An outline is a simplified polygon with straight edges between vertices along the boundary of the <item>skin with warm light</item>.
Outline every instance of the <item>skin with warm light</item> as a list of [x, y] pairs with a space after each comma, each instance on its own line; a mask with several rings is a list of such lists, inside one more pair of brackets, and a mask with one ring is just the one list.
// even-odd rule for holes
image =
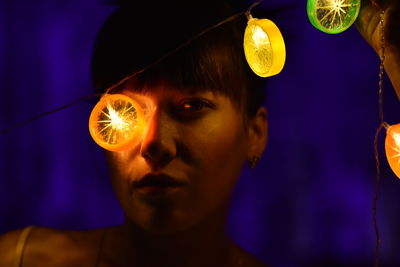
[[[147, 123], [140, 142], [123, 151], [106, 153], [110, 169], [114, 190], [126, 217], [124, 226], [120, 230], [124, 236], [136, 236], [131, 239], [125, 238], [118, 242], [124, 243], [135, 253], [141, 254], [140, 259], [149, 252], [147, 243], [150, 236], [161, 248], [164, 242], [173, 250], [168, 253], [167, 259], [154, 259], [154, 263], [146, 262], [151, 266], [159, 266], [160, 262], [179, 260], [186, 263], [178, 266], [187, 266], [194, 254], [203, 259], [189, 266], [239, 266], [240, 262], [244, 262], [245, 266], [262, 266], [261, 264], [236, 248], [226, 235], [224, 229], [225, 219], [231, 195], [244, 163], [253, 156], [262, 154], [266, 144], [267, 134], [266, 110], [261, 106], [255, 116], [249, 117], [226, 96], [217, 92], [208, 91], [194, 92], [177, 91], [166, 82], [162, 82], [147, 92], [136, 92], [135, 85], [129, 84], [121, 93], [141, 104], [147, 118]], [[158, 250], [158, 246], [151, 245], [150, 251]], [[181, 253], [189, 249], [190, 254]], [[182, 245], [180, 239], [186, 240]], [[163, 247], [164, 252], [170, 250]]]
[[[233, 189], [243, 164], [254, 155], [261, 155], [266, 143], [266, 111], [262, 107], [255, 118], [245, 118], [243, 114], [226, 96], [208, 91], [200, 93], [187, 93], [177, 92], [166, 84], [160, 84], [157, 88], [153, 88], [150, 93], [138, 93], [128, 87], [123, 93], [139, 102], [145, 102], [152, 108], [148, 115], [148, 124], [140, 142], [124, 151], [106, 153], [110, 164], [113, 184], [118, 198], [127, 216], [128, 220], [153, 233], [172, 233], [185, 230], [205, 220], [215, 219], [225, 213]], [[140, 185], [142, 179], [156, 179], [166, 178], [171, 185], [159, 186], [156, 182]]]

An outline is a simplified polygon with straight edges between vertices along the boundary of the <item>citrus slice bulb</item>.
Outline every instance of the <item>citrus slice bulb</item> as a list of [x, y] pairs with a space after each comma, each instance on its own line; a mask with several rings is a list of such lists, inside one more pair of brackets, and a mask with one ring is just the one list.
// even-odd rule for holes
[[393, 171], [398, 178], [400, 178], [400, 124], [395, 124], [397, 125], [390, 126], [387, 130], [387, 134], [385, 140], [385, 150], [387, 159], [390, 166]]
[[248, 24], [245, 30], [244, 39], [244, 50], [246, 59], [250, 67], [254, 73], [262, 77], [267, 77], [275, 75], [281, 72], [285, 63], [286, 56], [286, 52], [284, 40], [279, 29], [271, 20], [251, 18], [248, 22]]
[[360, 0], [308, 0], [307, 5], [307, 12], [309, 19], [313, 26], [322, 31], [326, 33], [333, 34], [341, 33], [347, 29], [353, 24], [357, 17], [360, 10]]
[[138, 142], [143, 130], [143, 112], [139, 104], [132, 99], [125, 95], [119, 94], [110, 94], [102, 97], [92, 111], [89, 120], [89, 130], [92, 137], [97, 144], [106, 149], [112, 151], [121, 151]]

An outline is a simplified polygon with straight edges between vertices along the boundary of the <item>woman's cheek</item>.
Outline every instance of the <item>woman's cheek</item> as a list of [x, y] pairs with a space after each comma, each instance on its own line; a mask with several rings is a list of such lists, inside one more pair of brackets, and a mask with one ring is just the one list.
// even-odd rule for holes
[[242, 121], [234, 110], [228, 109], [228, 112], [217, 112], [212, 116], [203, 121], [201, 125], [197, 125], [198, 127], [191, 129], [191, 134], [186, 135], [193, 137], [188, 140], [190, 143], [190, 150], [194, 152], [194, 157], [197, 161], [199, 168], [200, 179], [209, 180], [209, 184], [203, 181], [204, 186], [208, 185], [213, 187], [213, 189], [229, 191], [236, 181], [239, 175], [246, 157], [246, 137]]
[[237, 113], [233, 110], [228, 109], [224, 112], [220, 112], [216, 114], [206, 122], [206, 125], [204, 125], [205, 138], [204, 139], [204, 147], [206, 147], [214, 153], [209, 153], [209, 157], [215, 155], [215, 157], [219, 158], [222, 156], [226, 155], [238, 157], [242, 156], [245, 143], [246, 137], [242, 123], [242, 120]]

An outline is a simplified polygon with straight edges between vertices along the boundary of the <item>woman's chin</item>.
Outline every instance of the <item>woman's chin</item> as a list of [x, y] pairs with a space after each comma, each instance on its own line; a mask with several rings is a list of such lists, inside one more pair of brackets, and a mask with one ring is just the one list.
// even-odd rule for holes
[[171, 218], [172, 219], [166, 219], [164, 218], [157, 221], [154, 217], [152, 219], [142, 223], [136, 223], [139, 228], [145, 232], [151, 235], [155, 235], [164, 236], [177, 234], [185, 232], [190, 229], [193, 225], [194, 224], [180, 222]]
[[156, 208], [154, 207], [150, 210], [143, 210], [140, 212], [135, 212], [134, 216], [130, 216], [128, 220], [133, 224], [139, 227], [139, 230], [143, 230], [147, 233], [154, 235], [169, 235], [187, 231], [195, 225], [196, 225], [196, 221], [191, 218], [183, 216], [178, 216], [182, 213], [175, 210], [171, 208], [165, 207], [160, 207]]

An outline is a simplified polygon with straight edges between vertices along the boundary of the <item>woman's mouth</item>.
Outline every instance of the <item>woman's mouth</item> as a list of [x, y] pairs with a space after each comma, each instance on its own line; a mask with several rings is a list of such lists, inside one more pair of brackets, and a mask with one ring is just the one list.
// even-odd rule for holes
[[148, 195], [152, 195], [156, 196], [159, 195], [163, 195], [177, 190], [186, 184], [186, 183], [173, 178], [167, 175], [162, 174], [156, 175], [152, 174], [148, 174], [142, 178], [137, 181], [133, 182], [133, 189], [138, 192]]

